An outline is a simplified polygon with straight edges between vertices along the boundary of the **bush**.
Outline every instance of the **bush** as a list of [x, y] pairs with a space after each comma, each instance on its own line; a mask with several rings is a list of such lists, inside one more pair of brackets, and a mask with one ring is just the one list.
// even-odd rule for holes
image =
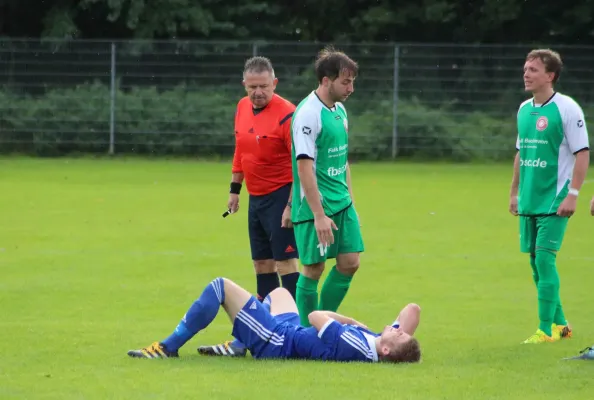
[[[140, 87], [116, 92], [115, 139], [115, 153], [156, 154], [231, 157], [233, 150], [233, 117], [236, 104], [242, 93], [222, 90], [216, 87], [192, 87], [181, 85], [170, 90], [160, 91], [153, 87]], [[110, 126], [110, 89], [102, 84], [92, 83], [69, 88], [53, 88], [36, 97], [7, 90], [0, 90], [0, 109], [9, 111], [0, 114], [0, 138], [3, 152], [15, 151], [46, 155], [60, 155], [74, 152], [93, 153], [106, 153], [109, 148]], [[399, 157], [464, 161], [475, 159], [499, 160], [513, 156], [516, 135], [515, 114], [504, 120], [494, 118], [482, 112], [458, 113], [448, 105], [438, 108], [431, 108], [414, 99], [398, 102], [398, 123], [397, 148]], [[393, 107], [391, 100], [370, 101], [371, 95], [365, 100], [351, 100], [346, 104], [349, 115], [350, 153], [354, 159], [367, 160], [390, 159], [392, 152]]]

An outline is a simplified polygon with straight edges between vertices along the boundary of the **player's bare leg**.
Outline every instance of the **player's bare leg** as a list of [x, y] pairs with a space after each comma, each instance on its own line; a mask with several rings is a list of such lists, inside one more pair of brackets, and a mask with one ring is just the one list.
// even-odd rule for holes
[[217, 278], [207, 285], [199, 297], [189, 308], [171, 335], [159, 342], [153, 342], [150, 346], [137, 350], [128, 351], [128, 356], [139, 358], [163, 358], [178, 357], [178, 350], [196, 334], [207, 327], [215, 318], [222, 305], [233, 324], [237, 315], [252, 297], [250, 293], [233, 282], [224, 278]]
[[278, 315], [286, 313], [299, 313], [296, 303], [289, 291], [283, 288], [279, 288], [271, 292], [269, 296], [270, 300], [270, 311], [272, 315]]

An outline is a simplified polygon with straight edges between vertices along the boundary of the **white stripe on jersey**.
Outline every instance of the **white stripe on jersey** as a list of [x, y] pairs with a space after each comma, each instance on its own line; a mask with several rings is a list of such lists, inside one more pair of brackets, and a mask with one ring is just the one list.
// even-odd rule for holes
[[251, 330], [255, 333], [262, 339], [274, 345], [278, 346], [282, 346], [284, 342], [284, 336], [285, 335], [281, 336], [267, 329], [259, 322], [253, 318], [253, 317], [242, 310], [240, 310], [236, 317], [238, 319], [242, 322]]
[[341, 339], [342, 339], [352, 347], [362, 353], [365, 357], [373, 360], [373, 354], [369, 348], [367, 343], [365, 343], [359, 338], [352, 334], [351, 332], [346, 331], [341, 335]]

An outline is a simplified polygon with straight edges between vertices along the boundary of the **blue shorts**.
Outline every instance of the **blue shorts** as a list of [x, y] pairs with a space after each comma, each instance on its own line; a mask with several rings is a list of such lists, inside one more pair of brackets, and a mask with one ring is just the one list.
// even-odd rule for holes
[[293, 229], [281, 227], [282, 215], [287, 205], [291, 188], [291, 184], [287, 184], [273, 192], [262, 196], [256, 196], [250, 195], [249, 199], [248, 218], [248, 228], [252, 260], [264, 260], [273, 259], [276, 261], [282, 261], [294, 258], [298, 258], [298, 254]]
[[287, 356], [289, 345], [296, 327], [299, 326], [300, 321], [298, 313], [286, 313], [273, 316], [265, 306], [253, 296], [236, 316], [233, 326], [232, 335], [248, 348], [253, 358], [283, 358]]

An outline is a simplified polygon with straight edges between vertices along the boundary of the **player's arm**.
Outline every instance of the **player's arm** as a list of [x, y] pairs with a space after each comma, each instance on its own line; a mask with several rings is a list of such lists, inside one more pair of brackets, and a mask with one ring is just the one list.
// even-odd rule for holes
[[570, 149], [576, 156], [571, 183], [570, 191], [569, 195], [576, 197], [584, 182], [589, 165], [590, 158], [589, 149], [589, 141], [585, 118], [582, 110], [576, 102], [566, 111], [564, 122], [564, 129], [568, 144]]
[[[228, 209], [235, 213], [239, 207], [239, 196], [244, 178], [241, 161], [242, 151], [236, 136], [235, 137], [235, 146], [232, 164], [232, 174], [230, 186], [230, 194], [228, 204]], [[235, 119], [235, 132], [237, 132], [239, 113], [239, 105], [236, 110]]]
[[318, 310], [310, 313], [308, 316], [309, 323], [319, 331], [333, 320], [341, 324], [357, 325], [366, 329], [368, 328], [365, 325], [352, 318], [344, 316], [335, 312]]
[[[282, 129], [284, 142], [289, 155], [293, 154], [292, 153], [292, 142], [291, 131], [292, 117], [295, 111], [291, 111], [280, 121], [281, 129]], [[289, 203], [292, 197], [293, 185], [291, 187], [289, 194]]]
[[321, 131], [318, 116], [303, 111], [295, 117], [292, 128], [293, 145], [295, 146], [295, 154], [297, 162], [297, 171], [304, 194], [308, 204], [316, 218], [325, 216], [321, 201], [317, 182], [314, 169], [314, 161], [316, 149], [316, 140]]
[[520, 147], [519, 138], [518, 138], [516, 143], [516, 147], [517, 151], [514, 159], [512, 179], [510, 191], [510, 199], [509, 210], [512, 215], [518, 215], [518, 203], [517, 196], [518, 198], [519, 178], [519, 173], [520, 155], [519, 151]]
[[352, 183], [351, 176], [350, 165], [347, 161], [346, 172], [346, 179], [350, 196], [353, 203], [354, 205], [355, 200], [353, 194]]

